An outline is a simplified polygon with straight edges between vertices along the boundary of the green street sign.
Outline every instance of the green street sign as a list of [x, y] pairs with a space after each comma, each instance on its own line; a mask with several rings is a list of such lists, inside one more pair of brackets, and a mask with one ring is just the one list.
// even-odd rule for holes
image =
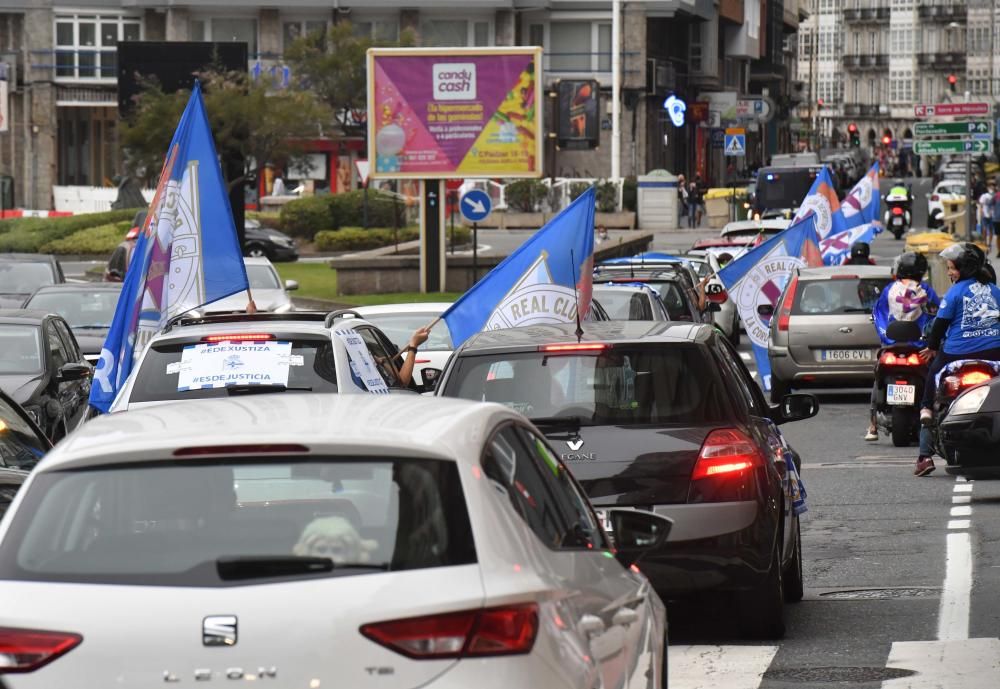
[[918, 155], [948, 153], [990, 153], [992, 150], [992, 141], [978, 140], [922, 141], [924, 140], [918, 140], [913, 142], [913, 152]]
[[992, 133], [993, 125], [991, 120], [975, 120], [964, 122], [918, 122], [913, 125], [913, 132], [915, 136], [950, 135], [963, 135], [986, 134]]

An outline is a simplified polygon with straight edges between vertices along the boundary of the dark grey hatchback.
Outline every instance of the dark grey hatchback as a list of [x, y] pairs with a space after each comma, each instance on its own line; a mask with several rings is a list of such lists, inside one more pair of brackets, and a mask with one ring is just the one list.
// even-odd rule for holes
[[578, 340], [573, 325], [535, 326], [485, 332], [473, 336], [454, 353], [437, 386], [437, 394], [507, 404], [529, 417], [561, 454], [597, 508], [624, 507], [651, 511], [674, 521], [665, 547], [646, 555], [640, 567], [663, 598], [674, 598], [700, 592], [726, 591], [735, 594], [742, 630], [751, 636], [777, 638], [784, 633], [783, 603], [802, 599], [801, 541], [788, 462], [800, 463], [779, 432], [777, 424], [813, 416], [819, 407], [812, 395], [789, 395], [776, 408], [768, 405], [731, 344], [711, 325], [617, 321], [586, 324], [586, 333]]

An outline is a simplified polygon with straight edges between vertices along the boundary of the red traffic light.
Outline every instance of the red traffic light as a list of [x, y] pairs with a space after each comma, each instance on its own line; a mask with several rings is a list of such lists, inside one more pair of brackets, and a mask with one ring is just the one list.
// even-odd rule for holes
[[817, 99], [817, 103], [819, 106], [823, 106], [824, 104], [824, 100], [823, 98], [819, 98]]
[[952, 74], [950, 74], [947, 79], [948, 79], [948, 83], [951, 85], [955, 85], [957, 83], [957, 79], [956, 75]]
[[850, 123], [848, 126], [848, 131], [853, 134], [857, 132], [858, 130], [857, 125], [854, 123]]
[[891, 137], [888, 135], [884, 135], [882, 138], [882, 144], [885, 146], [889, 146], [891, 142]]

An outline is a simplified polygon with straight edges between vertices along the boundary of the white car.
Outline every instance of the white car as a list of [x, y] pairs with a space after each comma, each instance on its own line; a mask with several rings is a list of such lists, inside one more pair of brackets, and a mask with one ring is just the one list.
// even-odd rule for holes
[[723, 283], [717, 276], [722, 267], [718, 257], [720, 252], [715, 252], [707, 249], [689, 251], [684, 257], [690, 260], [701, 280], [712, 275], [705, 288], [707, 299], [719, 305], [720, 310], [713, 313], [713, 322], [726, 336], [734, 345], [738, 345], [740, 340], [740, 322], [738, 312]]
[[792, 220], [784, 218], [769, 218], [756, 220], [740, 220], [727, 223], [720, 232], [720, 236], [732, 240], [745, 240], [749, 242], [759, 236], [768, 238], [788, 228]]
[[611, 510], [615, 553], [581, 489], [538, 431], [521, 416], [501, 405], [415, 396], [289, 395], [181, 402], [97, 419], [67, 438], [38, 465], [0, 524], [0, 678], [8, 689], [89, 689], [215, 686], [440, 688], [543, 687], [550, 689], [666, 686], [666, 611], [634, 560], [664, 540], [671, 522], [650, 512]]
[[944, 179], [936, 185], [932, 193], [928, 194], [928, 227], [938, 227], [942, 225], [944, 217], [943, 201], [954, 201], [965, 197], [966, 189], [964, 180]]
[[[440, 317], [453, 304], [446, 302], [391, 304], [356, 307], [351, 310], [378, 327], [390, 340], [400, 350], [406, 347], [412, 333], [419, 328], [430, 324]], [[415, 379], [420, 384], [426, 383], [423, 377], [424, 368], [442, 371], [454, 348], [448, 328], [444, 322], [440, 321], [434, 325], [427, 341], [419, 348], [414, 365]]]
[[[111, 407], [110, 412], [126, 411], [176, 400], [188, 400], [290, 390], [352, 394], [404, 391], [393, 356], [392, 343], [375, 326], [360, 319], [333, 319], [334, 314], [297, 312], [289, 314], [221, 315], [182, 319], [155, 336], [146, 347]], [[100, 384], [99, 375], [95, 375], [95, 384]]]
[[[284, 313], [295, 310], [289, 292], [298, 289], [299, 285], [295, 280], [281, 281], [280, 277], [273, 265], [266, 257], [245, 257], [244, 261], [253, 298], [258, 311], [265, 312]], [[246, 292], [239, 292], [233, 295], [211, 303], [196, 311], [199, 315], [219, 313], [228, 313], [245, 311], [248, 301]]]

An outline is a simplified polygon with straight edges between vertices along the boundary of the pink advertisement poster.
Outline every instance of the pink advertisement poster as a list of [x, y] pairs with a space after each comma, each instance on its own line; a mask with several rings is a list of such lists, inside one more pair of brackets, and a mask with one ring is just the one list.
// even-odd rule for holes
[[369, 96], [369, 160], [373, 160], [372, 178], [535, 177], [541, 175], [541, 138], [539, 120], [541, 101], [540, 48], [505, 48], [501, 49], [373, 49], [368, 52]]

